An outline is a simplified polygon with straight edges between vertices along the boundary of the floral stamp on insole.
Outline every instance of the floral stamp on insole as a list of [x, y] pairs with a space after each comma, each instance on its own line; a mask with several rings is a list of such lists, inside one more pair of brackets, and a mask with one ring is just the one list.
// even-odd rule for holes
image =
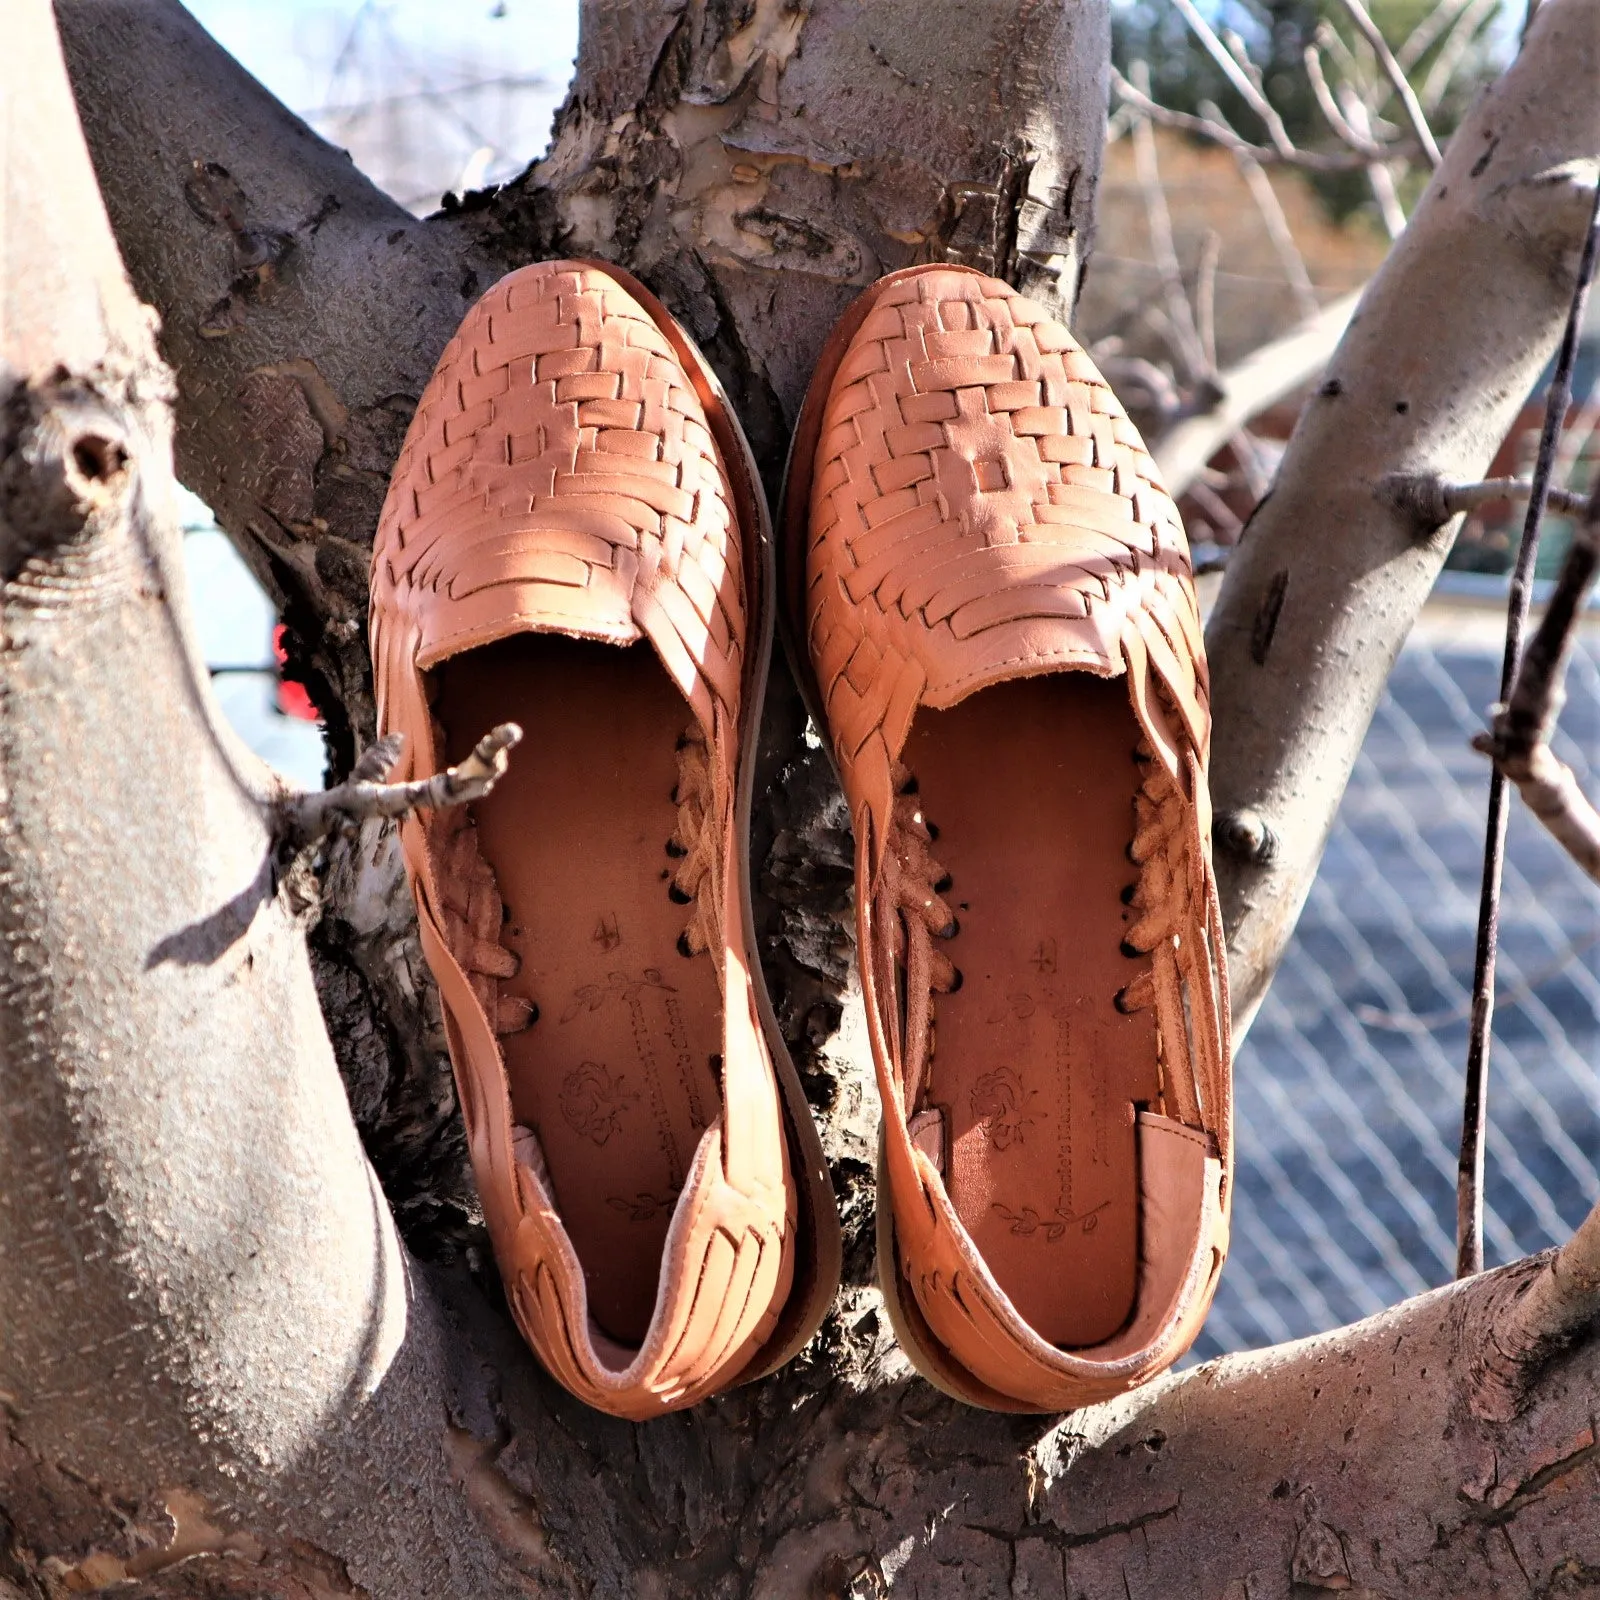
[[999, 1067], [981, 1076], [973, 1086], [970, 1099], [972, 1113], [986, 1137], [995, 1149], [1004, 1151], [1012, 1145], [1022, 1143], [1025, 1129], [1033, 1124], [1034, 1118], [1024, 1114], [1025, 1106], [1035, 1098], [1035, 1092], [1025, 1090], [1016, 1072], [1011, 1067]]
[[602, 1146], [620, 1129], [622, 1114], [637, 1101], [638, 1096], [626, 1090], [624, 1076], [612, 1074], [604, 1065], [586, 1060], [566, 1075], [561, 1087], [559, 1102], [563, 1118], [574, 1132]]

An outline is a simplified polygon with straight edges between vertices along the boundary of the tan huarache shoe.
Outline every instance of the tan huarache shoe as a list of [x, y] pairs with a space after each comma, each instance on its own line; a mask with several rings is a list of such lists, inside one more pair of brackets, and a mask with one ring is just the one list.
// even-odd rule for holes
[[424, 392], [393, 477], [374, 549], [371, 626], [380, 731], [405, 734], [402, 776], [425, 775], [462, 759], [493, 724], [517, 722], [525, 737], [493, 795], [471, 807], [409, 817], [400, 828], [426, 955], [439, 984], [475, 1174], [514, 1317], [545, 1366], [580, 1399], [616, 1415], [644, 1420], [774, 1368], [811, 1336], [838, 1283], [839, 1226], [821, 1148], [760, 976], [750, 906], [749, 825], [757, 726], [770, 657], [774, 594], [764, 501], [747, 446], [717, 382], [676, 322], [643, 286], [613, 267], [569, 261], [528, 266], [504, 278], [471, 309]]
[[1229, 1023], [1221, 930], [1209, 845], [1207, 678], [1186, 539], [1149, 456], [1104, 380], [1064, 328], [1005, 284], [969, 269], [928, 265], [884, 278], [851, 307], [818, 364], [794, 443], [785, 495], [784, 588], [791, 648], [840, 771], [855, 826], [858, 956], [884, 1113], [878, 1202], [880, 1275], [900, 1343], [928, 1379], [971, 1404], [1054, 1412], [1105, 1399], [1165, 1370], [1197, 1336], [1226, 1251], [1231, 1179]]

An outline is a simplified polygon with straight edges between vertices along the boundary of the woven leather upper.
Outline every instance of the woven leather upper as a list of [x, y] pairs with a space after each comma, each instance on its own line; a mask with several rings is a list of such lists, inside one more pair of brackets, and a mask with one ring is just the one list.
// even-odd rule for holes
[[[1227, 1008], [1204, 772], [1210, 724], [1202, 637], [1186, 539], [1151, 457], [1094, 365], [1060, 324], [1004, 283], [965, 269], [916, 268], [879, 285], [828, 386], [811, 473], [804, 598], [807, 647], [856, 828], [858, 936], [874, 1053], [885, 1104], [885, 1156], [902, 1272], [949, 1366], [941, 1380], [983, 1403], [1056, 1410], [1113, 1394], [1170, 1363], [1197, 1333], [1226, 1245], [1231, 1138]], [[1068, 1353], [1043, 1344], [1011, 1309], [955, 1214], [933, 1155], [915, 1144], [906, 1124], [920, 1109], [899, 1038], [932, 996], [890, 990], [907, 937], [886, 918], [885, 874], [894, 866], [895, 769], [918, 708], [947, 708], [989, 684], [1063, 669], [1123, 677], [1153, 760], [1136, 812], [1132, 854], [1141, 867], [1132, 937], [1153, 954], [1149, 984], [1129, 1001], [1157, 1009], [1164, 1102], [1139, 1128], [1146, 1163], [1145, 1232], [1172, 1261], [1150, 1264], [1131, 1330], [1103, 1349]]]
[[937, 269], [906, 276], [884, 290], [851, 343], [828, 396], [812, 487], [806, 623], [811, 657], [840, 762], [881, 823], [889, 814], [890, 772], [918, 706], [947, 707], [980, 687], [1021, 675], [1070, 667], [1112, 676], [1134, 660], [1142, 692], [1147, 662], [1169, 703], [1141, 706], [1169, 770], [1182, 778], [1181, 749], [1204, 749], [1210, 729], [1200, 624], [1182, 523], [1141, 440], [1092, 362], [1042, 309], [1000, 281], [970, 272]]
[[757, 1017], [740, 909], [744, 871], [733, 823], [747, 657], [746, 537], [699, 391], [655, 317], [609, 274], [590, 264], [554, 261], [512, 272], [477, 302], [444, 352], [411, 424], [386, 500], [373, 555], [371, 630], [380, 730], [406, 734], [401, 776], [425, 775], [441, 765], [423, 674], [446, 658], [521, 631], [547, 631], [622, 644], [648, 638], [700, 726], [696, 791], [684, 814], [696, 909], [686, 919], [715, 964], [724, 999], [723, 1112], [703, 1136], [675, 1208], [653, 1321], [640, 1351], [615, 1348], [587, 1319], [583, 1270], [564, 1229], [535, 1138], [513, 1127], [496, 1029], [515, 1027], [496, 991], [516, 962], [498, 943], [500, 900], [464, 810], [404, 821], [401, 842], [418, 901], [423, 945], [441, 988], [476, 1176], [515, 1316], [546, 1365], [576, 1394], [600, 1408], [640, 1418], [685, 1405], [734, 1380], [775, 1325], [793, 1274], [794, 1197], [773, 1070]]
[[648, 636], [709, 735], [715, 722], [714, 702], [738, 720], [746, 609], [732, 500], [700, 399], [668, 339], [636, 299], [606, 274], [583, 264], [554, 262], [511, 273], [476, 304], [442, 355], [408, 432], [383, 512], [374, 554], [374, 660], [398, 628], [420, 667], [512, 632], [537, 627], [623, 643]]

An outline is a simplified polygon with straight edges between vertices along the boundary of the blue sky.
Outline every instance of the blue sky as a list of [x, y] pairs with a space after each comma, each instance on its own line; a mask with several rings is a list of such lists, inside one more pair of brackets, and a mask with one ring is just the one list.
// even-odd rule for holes
[[504, 70], [543, 74], [565, 83], [576, 52], [578, 0], [463, 0], [443, 6], [436, 0], [278, 0], [267, 6], [257, 0], [188, 0], [188, 8], [216, 39], [281, 98], [299, 111], [324, 104], [333, 85], [334, 66], [356, 23], [382, 23], [423, 62], [446, 71], [455, 61], [496, 61]]
[[213, 36], [289, 106], [303, 115], [403, 203], [423, 213], [436, 207], [441, 192], [506, 180], [543, 151], [553, 114], [565, 94], [577, 45], [578, 0], [460, 0], [445, 6], [434, 0], [260, 0], [189, 0], [190, 9]]

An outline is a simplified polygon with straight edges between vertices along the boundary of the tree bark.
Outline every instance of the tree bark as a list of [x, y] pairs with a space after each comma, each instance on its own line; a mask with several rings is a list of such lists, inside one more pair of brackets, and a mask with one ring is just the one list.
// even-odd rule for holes
[[1232, 559], [1207, 630], [1216, 720], [1212, 786], [1237, 1038], [1253, 1016], [1293, 931], [1360, 746], [1398, 652], [1450, 549], [1460, 518], [1437, 525], [1385, 490], [1390, 475], [1480, 479], [1552, 351], [1565, 319], [1591, 206], [1600, 141], [1600, 6], [1568, 0], [1540, 7], [1519, 57], [1462, 124], [1404, 233], [1373, 280], [1286, 449], [1273, 489], [1257, 509]]
[[[132, 1584], [123, 1595], [737, 1596], [1306, 1594], [1318, 1588], [1452, 1597], [1591, 1583], [1600, 1569], [1591, 1411], [1600, 1351], [1535, 1336], [1527, 1308], [1561, 1296], [1572, 1264], [1522, 1263], [1301, 1345], [1218, 1361], [1056, 1423], [966, 1410], [911, 1377], [869, 1287], [868, 1101], [848, 1014], [848, 840], [836, 793], [802, 743], [793, 697], [776, 696], [765, 737], [774, 783], [763, 811], [767, 931], [786, 1024], [803, 1049], [847, 1208], [852, 1280], [814, 1346], [782, 1373], [685, 1414], [637, 1427], [587, 1411], [544, 1377], [513, 1331], [469, 1228], [417, 1209], [408, 1232], [458, 1264], [419, 1267], [398, 1240], [344, 1110], [303, 941], [307, 920], [346, 928], [316, 956], [352, 982], [320, 996], [348, 1072], [364, 1022], [405, 1150], [365, 1132], [391, 1198], [435, 1196], [453, 1167], [438, 1099], [441, 1053], [387, 833], [374, 822], [320, 859], [295, 855], [272, 825], [276, 785], [215, 723], [187, 634], [166, 481], [166, 407], [148, 345], [63, 337], [64, 379], [11, 361], [0, 459], [0, 1156], [0, 1596]], [[407, 407], [468, 300], [502, 267], [539, 253], [597, 251], [643, 270], [711, 349], [774, 467], [809, 357], [854, 286], [921, 251], [973, 259], [1047, 294], [1077, 280], [1103, 114], [1104, 10], [1016, 1], [986, 8], [980, 38], [930, 26], [926, 6], [590, 6], [579, 80], [548, 162], [520, 183], [423, 225], [399, 214], [223, 58], [174, 4], [63, 0], [59, 13], [90, 141], [135, 287], [158, 306], [177, 379], [178, 460], [294, 616], [328, 702], [337, 767], [371, 731], [363, 636], [365, 547]], [[34, 87], [57, 124], [48, 185], [7, 150], [6, 192], [73, 207], [70, 229], [42, 227], [80, 304], [110, 257], [39, 2], [0, 71]], [[1510, 1403], [1473, 1408], [1472, 1354], [1492, 1346]], [[44, 282], [36, 256], [8, 284]]]
[[[0, 331], [0, 1239], [0, 1502], [24, 1538], [66, 1557], [93, 1550], [136, 1560], [175, 1490], [187, 1525], [208, 1523], [214, 1505], [258, 1529], [292, 1526], [388, 1593], [410, 1572], [440, 1584], [486, 1573], [436, 1443], [445, 1348], [426, 1298], [413, 1299], [394, 1227], [342, 1101], [287, 883], [301, 868], [276, 856], [266, 817], [278, 783], [219, 723], [190, 634], [171, 488], [169, 377], [116, 260], [44, 0], [16, 7], [0, 75], [10, 133], [4, 148], [7, 302], [25, 308]], [[373, 1460], [385, 1461], [391, 1493], [374, 1503], [367, 1490]]]

